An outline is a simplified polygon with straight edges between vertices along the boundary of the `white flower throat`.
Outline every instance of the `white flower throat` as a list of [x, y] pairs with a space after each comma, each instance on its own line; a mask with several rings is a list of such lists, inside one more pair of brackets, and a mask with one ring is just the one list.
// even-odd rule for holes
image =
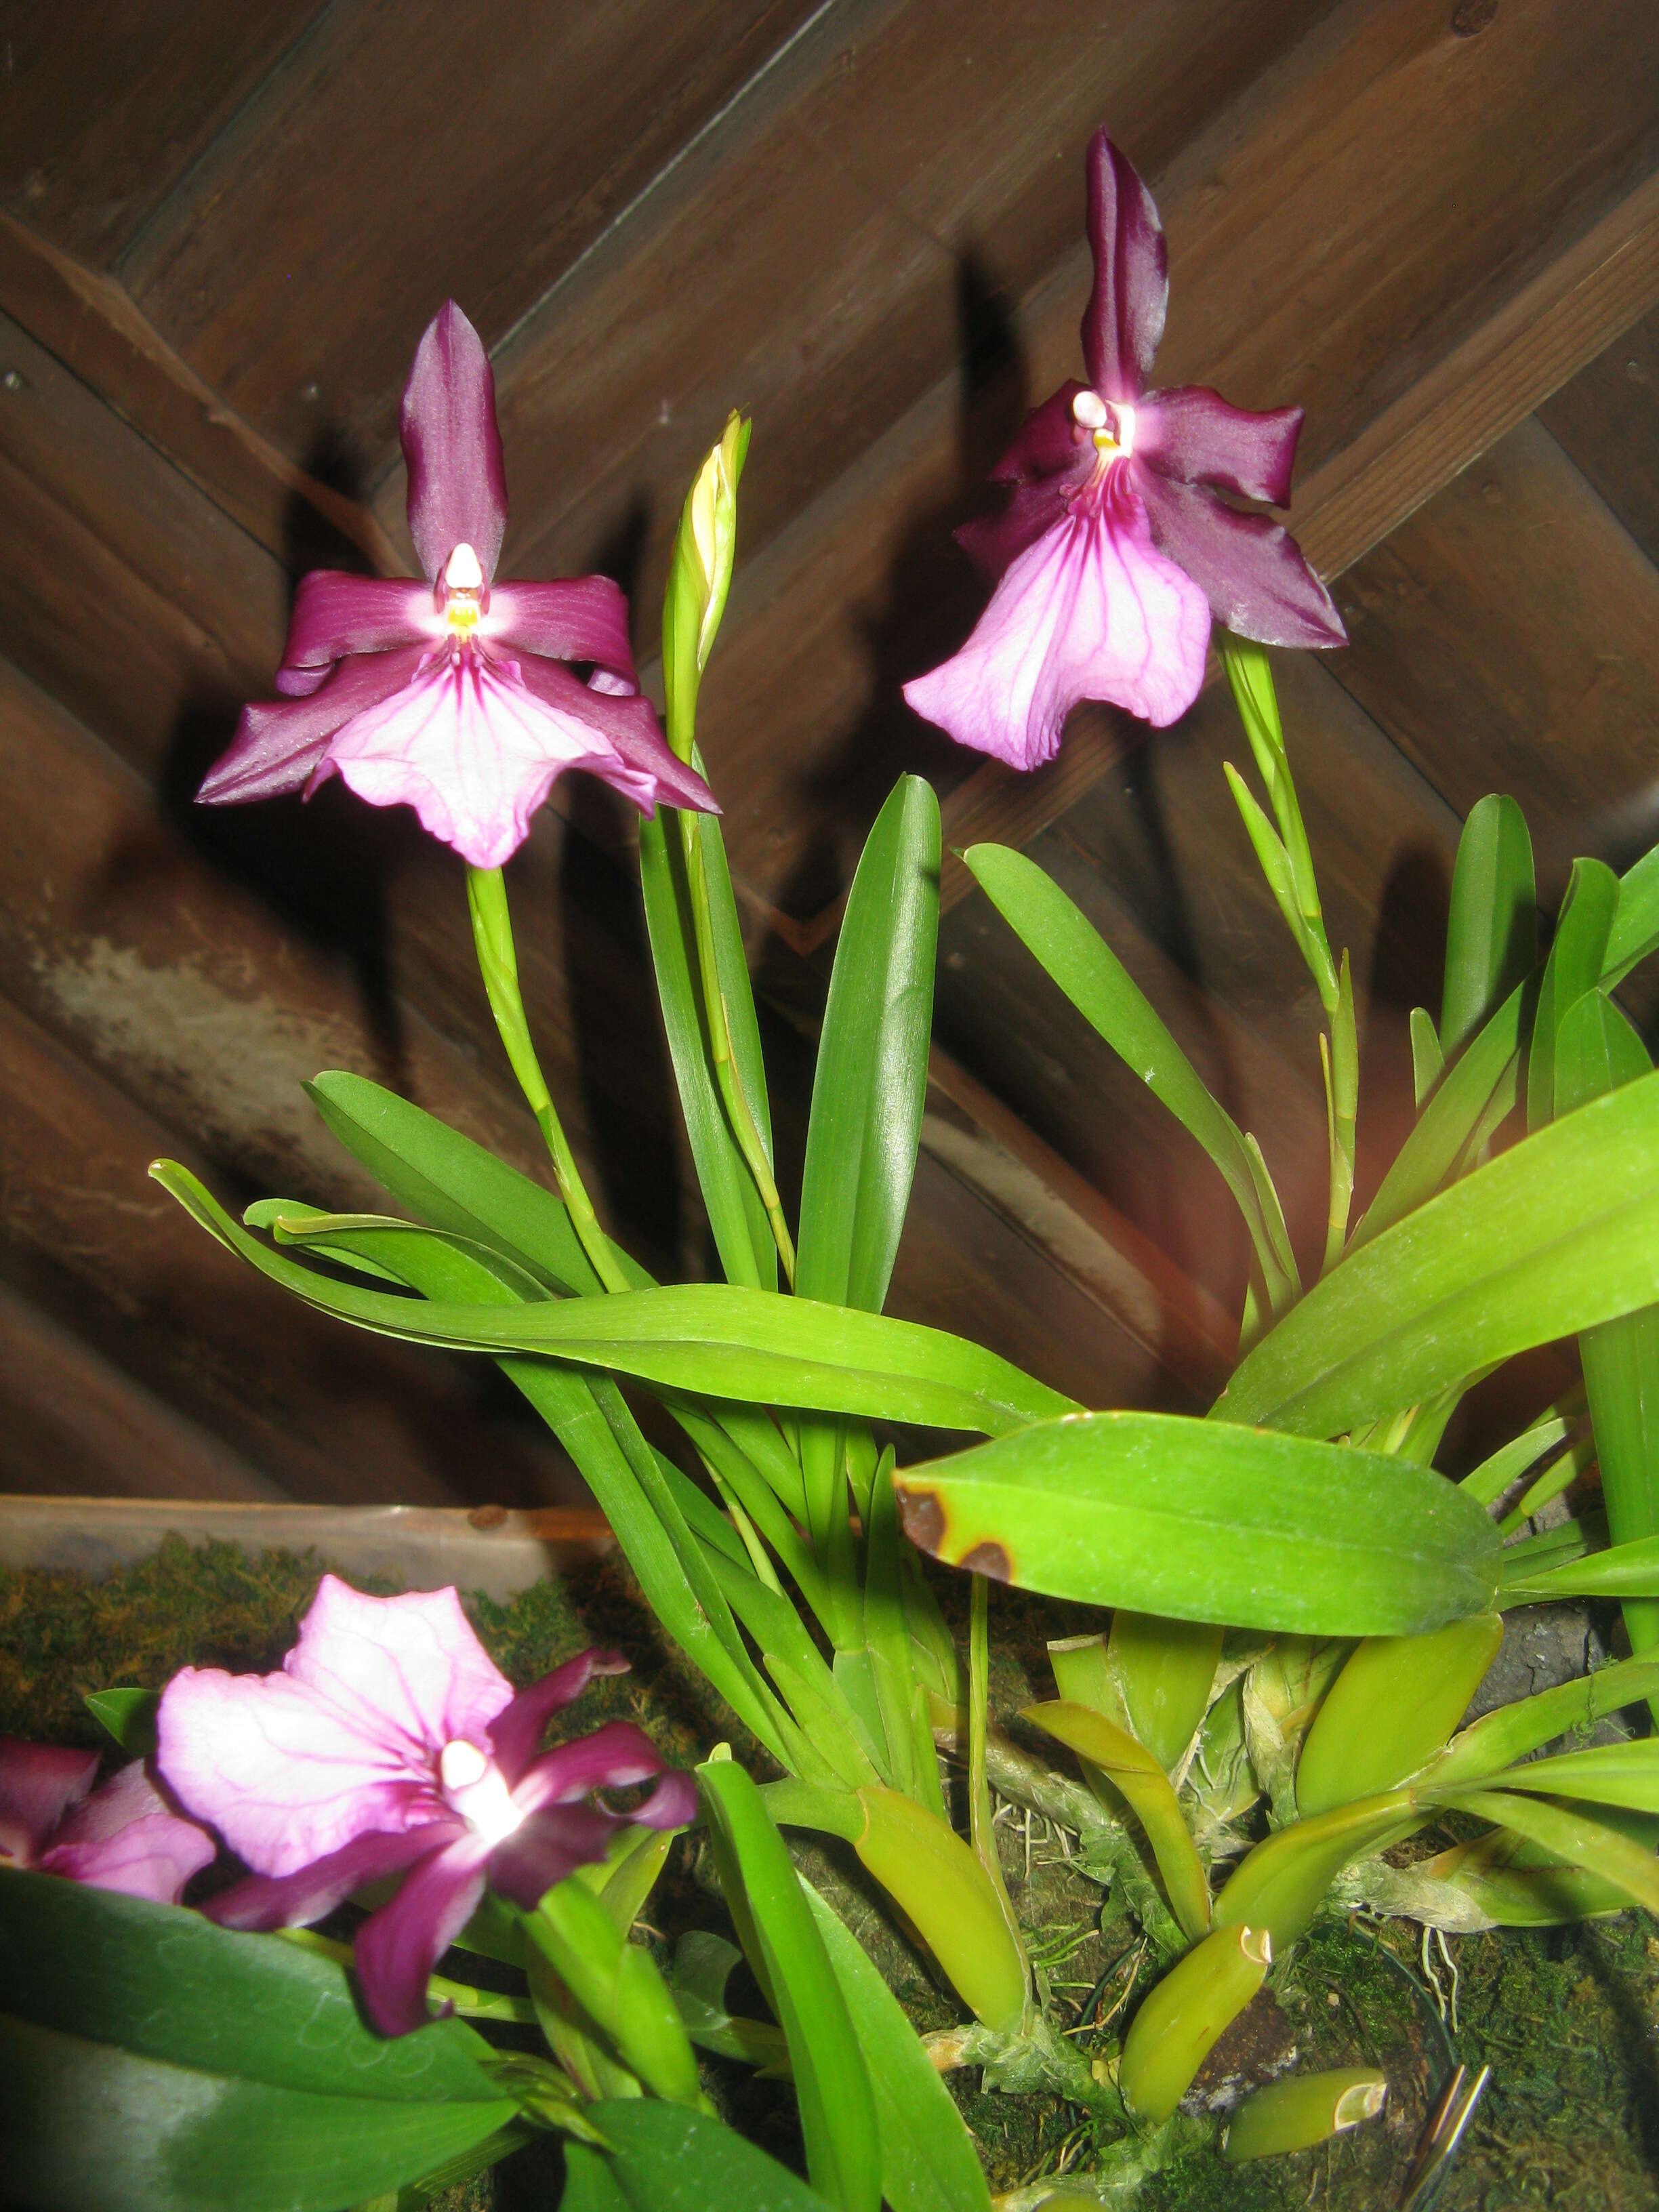
[[474, 548], [464, 541], [453, 550], [442, 574], [446, 592], [442, 611], [452, 632], [465, 640], [477, 630], [481, 615], [483, 574]]
[[477, 1834], [492, 1845], [501, 1843], [521, 1826], [525, 1815], [514, 1801], [501, 1768], [469, 1740], [457, 1739], [446, 1743], [439, 1759], [439, 1774], [446, 1802]]

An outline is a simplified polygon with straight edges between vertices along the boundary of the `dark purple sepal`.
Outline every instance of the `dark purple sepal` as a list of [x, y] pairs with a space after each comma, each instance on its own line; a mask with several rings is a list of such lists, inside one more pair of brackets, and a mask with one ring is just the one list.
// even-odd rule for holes
[[0, 1856], [30, 1865], [45, 1847], [70, 1807], [86, 1796], [95, 1778], [100, 1760], [97, 1753], [32, 1743], [17, 1738], [0, 1736]]
[[[643, 696], [598, 690], [582, 683], [560, 664], [527, 653], [514, 660], [523, 684], [544, 703], [586, 724], [607, 739], [629, 770], [654, 781], [656, 801], [694, 811], [720, 813], [719, 805], [702, 777], [672, 752], [661, 733], [654, 709]], [[586, 773], [603, 774], [599, 763], [587, 761], [580, 764]]]
[[[575, 1802], [598, 1789], [625, 1787], [653, 1779], [667, 1771], [664, 1759], [648, 1738], [633, 1723], [617, 1721], [606, 1723], [588, 1735], [560, 1744], [531, 1762], [513, 1789], [514, 1802], [528, 1814], [550, 1804]], [[643, 1813], [635, 1812], [629, 1818], [644, 1819]]]
[[[1016, 485], [1000, 514], [970, 520], [955, 531], [955, 538], [986, 581], [995, 584], [1012, 562], [1022, 553], [1065, 519], [1073, 481], [1069, 474], [1043, 482]], [[1079, 481], [1088, 473], [1087, 464], [1079, 473]]]
[[402, 650], [363, 656], [342, 662], [315, 690], [298, 698], [251, 704], [243, 709], [233, 743], [210, 770], [197, 793], [199, 804], [240, 804], [304, 788], [319, 766], [331, 738], [345, 722], [409, 683], [427, 648], [412, 645]]
[[[349, 655], [381, 652], [412, 645], [430, 647], [439, 628], [431, 586], [416, 580], [368, 578], [337, 571], [316, 570], [304, 575], [297, 586], [283, 664], [287, 672], [324, 667]], [[286, 690], [279, 671], [278, 688]]]
[[371, 1831], [289, 1875], [272, 1877], [251, 1875], [203, 1903], [203, 1912], [221, 1925], [238, 1929], [264, 1931], [283, 1927], [309, 1925], [324, 1917], [362, 1886], [393, 1876], [470, 1832], [459, 1819], [433, 1821], [403, 1832]]
[[1242, 636], [1271, 646], [1305, 648], [1346, 645], [1346, 635], [1330, 594], [1284, 527], [1266, 515], [1237, 514], [1206, 489], [1137, 468], [1134, 480], [1146, 506], [1154, 543], [1205, 591], [1216, 621]]
[[1149, 395], [1136, 408], [1134, 458], [1158, 474], [1187, 482], [1212, 484], [1236, 495], [1282, 507], [1289, 503], [1296, 447], [1304, 416], [1299, 406], [1256, 413], [1235, 408], [1206, 386], [1176, 387]]
[[1076, 422], [1073, 403], [1087, 387], [1077, 380], [1068, 380], [1046, 401], [1028, 414], [1018, 432], [990, 474], [990, 481], [1000, 483], [1032, 483], [1064, 471], [1086, 476], [1092, 465], [1095, 453], [1090, 434]]
[[637, 677], [629, 638], [627, 601], [619, 586], [607, 577], [593, 575], [549, 581], [507, 581], [492, 589], [487, 608], [490, 641], [506, 650], [533, 654], [554, 660], [592, 663], [636, 690]]
[[447, 301], [422, 336], [403, 398], [400, 434], [408, 471], [407, 513], [410, 532], [428, 581], [434, 582], [458, 544], [471, 545], [487, 581], [493, 577], [505, 528], [507, 498], [502, 448], [495, 415], [493, 374], [478, 334], [455, 301]]
[[1141, 394], [1164, 330], [1168, 294], [1168, 251], [1154, 201], [1130, 161], [1114, 146], [1103, 128], [1091, 142], [1086, 156], [1088, 232], [1094, 259], [1095, 282], [1080, 329], [1089, 384], [1107, 401], [1134, 402]]
[[550, 1805], [527, 1817], [520, 1828], [496, 1847], [489, 1858], [489, 1883], [510, 1902], [526, 1911], [533, 1910], [545, 1892], [580, 1866], [602, 1862], [614, 1834], [628, 1821], [587, 1804]]
[[552, 1714], [575, 1701], [595, 1675], [614, 1676], [629, 1672], [629, 1662], [620, 1653], [595, 1648], [580, 1653], [515, 1695], [509, 1705], [490, 1722], [489, 1734], [496, 1760], [510, 1785], [516, 1783], [539, 1749], [546, 1726]]
[[[483, 1895], [489, 1846], [465, 1829], [455, 1839], [422, 1859], [406, 1876], [394, 1897], [365, 1922], [355, 1939], [353, 1959], [370, 2024], [388, 2038], [414, 2032], [431, 2019], [426, 1989], [434, 1966], [475, 1913]], [[446, 2004], [439, 2017], [453, 2009]]]

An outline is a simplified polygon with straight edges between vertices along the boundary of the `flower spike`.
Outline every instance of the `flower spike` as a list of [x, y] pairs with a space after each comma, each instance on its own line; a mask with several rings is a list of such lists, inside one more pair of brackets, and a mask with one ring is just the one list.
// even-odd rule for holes
[[1202, 684], [1212, 618], [1261, 643], [1310, 647], [1346, 642], [1335, 605], [1285, 530], [1272, 518], [1226, 506], [1218, 493], [1281, 505], [1287, 501], [1302, 410], [1292, 407], [1256, 415], [1231, 406], [1207, 388], [1145, 389], [1165, 319], [1167, 250], [1154, 201], [1132, 166], [1102, 131], [1087, 152], [1088, 224], [1096, 277], [1081, 328], [1087, 384], [1070, 380], [1031, 414], [992, 476], [1012, 490], [1001, 514], [964, 525], [957, 539], [996, 588], [978, 626], [956, 657], [903, 687], [909, 704], [960, 742], [1026, 769], [1053, 757], [1069, 708], [1082, 699], [1103, 700], [1161, 727], [1187, 711]]

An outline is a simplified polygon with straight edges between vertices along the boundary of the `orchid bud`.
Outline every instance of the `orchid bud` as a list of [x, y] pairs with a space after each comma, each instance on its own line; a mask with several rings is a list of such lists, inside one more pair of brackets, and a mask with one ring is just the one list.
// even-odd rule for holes
[[665, 598], [664, 620], [664, 662], [667, 726], [671, 744], [681, 759], [690, 759], [697, 690], [720, 626], [730, 586], [735, 558], [737, 489], [748, 447], [751, 424], [733, 411], [720, 440], [708, 453], [689, 494], [682, 516]]

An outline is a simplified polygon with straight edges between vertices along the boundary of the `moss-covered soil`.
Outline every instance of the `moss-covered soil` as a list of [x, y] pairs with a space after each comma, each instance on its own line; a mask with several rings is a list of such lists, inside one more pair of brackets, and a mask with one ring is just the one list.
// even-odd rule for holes
[[[1326, 1921], [1285, 1961], [1198, 2087], [1218, 2095], [1224, 2077], [1261, 2078], [1294, 2057], [1300, 2067], [1379, 2063], [1391, 2083], [1387, 2117], [1319, 2151], [1243, 2169], [1224, 2164], [1205, 2125], [1135, 2199], [1148, 2212], [1267, 2212], [1310, 2204], [1362, 2212], [1393, 2205], [1425, 2117], [1455, 2060], [1493, 2069], [1440, 2211], [1659, 2212], [1659, 1938], [1641, 1917], [1631, 1913], [1580, 1928], [1454, 1939], [1425, 1954], [1414, 1928]], [[101, 1735], [81, 1701], [87, 1692], [120, 1683], [158, 1687], [184, 1662], [264, 1670], [281, 1660], [325, 1563], [279, 1553], [252, 1561], [228, 1545], [193, 1551], [170, 1539], [151, 1559], [94, 1585], [67, 1576], [0, 1571], [0, 1733], [97, 1745]], [[641, 1721], [671, 1759], [690, 1763], [735, 1729], [709, 1691], [666, 1652], [623, 1567], [607, 1561], [502, 1606], [478, 1597], [469, 1607], [482, 1638], [510, 1678], [525, 1682], [588, 1642], [617, 1645], [635, 1660], [631, 1675], [594, 1683], [580, 1708], [585, 1726], [622, 1715]], [[1070, 1865], [1056, 1832], [1007, 1808], [999, 1824], [1010, 1888], [1048, 1979], [1056, 2016], [1089, 2053], [1109, 2051], [1150, 1971], [1134, 1925]], [[1002, 2096], [958, 2074], [951, 2079], [997, 2190], [1091, 2168], [1096, 2148], [1083, 2113], [1054, 2098]], [[950, 2025], [958, 2011], [861, 1885], [855, 1861], [811, 1846], [805, 1856], [886, 1971], [921, 2029]], [[993, 1700], [1006, 1713], [1047, 1689], [1043, 1639], [1080, 1625], [1058, 1610], [1011, 1598], [999, 1601]], [[708, 2086], [737, 2123], [787, 2159], [797, 2154], [788, 2096], [715, 2062]], [[648, 1911], [666, 1945], [689, 1927], [723, 1927], [723, 1911], [695, 1850], [679, 1848]], [[550, 2147], [446, 2199], [449, 2210], [551, 2203], [557, 2155]]]

